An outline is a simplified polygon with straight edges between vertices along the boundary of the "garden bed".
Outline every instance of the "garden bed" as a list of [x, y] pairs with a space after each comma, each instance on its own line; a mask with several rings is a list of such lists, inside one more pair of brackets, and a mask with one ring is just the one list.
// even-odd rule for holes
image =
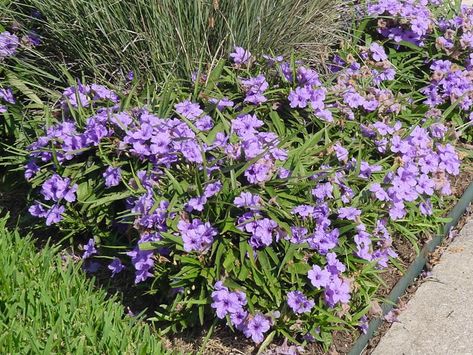
[[[312, 353], [349, 350], [349, 342], [368, 327], [368, 320], [376, 315], [377, 307], [415, 258], [419, 249], [446, 224], [445, 215], [470, 177], [471, 157], [462, 146], [472, 140], [473, 94], [473, 57], [469, 55], [472, 10], [454, 8], [451, 3], [434, 0], [428, 3], [404, 1], [392, 3], [373, 1], [363, 8], [349, 40], [342, 43], [322, 74], [296, 56], [258, 55], [236, 45], [228, 58], [200, 64], [190, 79], [168, 77], [165, 83], [149, 84], [149, 73], [131, 72], [112, 83], [94, 82], [86, 75], [79, 80], [62, 68], [62, 78], [35, 73], [31, 66], [38, 42], [31, 33], [18, 37], [24, 29], [17, 25], [0, 34], [0, 55], [6, 63], [0, 94], [6, 143], [1, 159], [10, 170], [23, 171], [27, 183], [29, 222], [54, 227], [60, 240], [68, 240], [67, 253], [83, 260], [83, 267], [112, 292], [120, 291], [133, 314], [144, 309], [163, 337], [185, 352], [206, 348], [209, 353], [273, 349], [277, 352], [295, 351], [302, 344]], [[195, 328], [205, 333], [195, 344]], [[36, 16], [29, 16], [25, 24], [38, 23]], [[38, 98], [40, 83], [49, 87]], [[82, 57], [81, 48], [75, 48], [75, 56]], [[53, 31], [45, 37], [62, 35]]]

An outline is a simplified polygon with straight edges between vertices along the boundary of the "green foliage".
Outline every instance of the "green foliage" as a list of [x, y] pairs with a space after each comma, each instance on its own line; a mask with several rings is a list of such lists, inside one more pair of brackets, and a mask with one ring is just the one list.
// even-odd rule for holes
[[[323, 63], [329, 50], [343, 34], [346, 24], [352, 18], [350, 7], [344, 1], [314, 0], [199, 0], [193, 1], [171, 0], [150, 1], [68, 0], [24, 0], [13, 1], [7, 13], [10, 18], [38, 27], [50, 55], [61, 62], [65, 58], [69, 65], [80, 64], [80, 69], [111, 81], [133, 69], [139, 76], [146, 78], [152, 77], [160, 82], [171, 73], [179, 77], [186, 77], [202, 63], [211, 65], [222, 56], [227, 55], [234, 45], [241, 45], [257, 53], [272, 52], [289, 56], [296, 47], [303, 58], [316, 63]], [[43, 15], [40, 19], [31, 21], [31, 13], [35, 8]]]
[[[411, 102], [402, 93], [402, 73], [410, 71], [408, 63], [398, 60], [397, 64], [400, 71], [399, 83], [387, 81], [380, 86], [393, 88], [389, 101], [394, 111], [382, 107], [372, 112], [356, 111], [356, 119], [348, 119], [334, 106], [334, 122], [323, 121], [312, 109], [291, 109], [287, 97], [296, 85], [285, 78], [277, 67], [268, 67], [265, 63], [254, 62], [248, 67], [231, 66], [221, 61], [203, 82], [171, 82], [159, 93], [129, 89], [121, 97], [119, 108], [100, 111], [107, 103], [100, 100], [86, 107], [67, 107], [61, 113], [77, 125], [73, 135], [78, 136], [97, 118], [112, 133], [77, 152], [66, 152], [62, 135], [52, 138], [46, 146], [39, 148], [32, 153], [52, 153], [53, 159], [44, 164], [39, 162], [41, 169], [31, 182], [36, 190], [55, 173], [68, 178], [77, 186], [77, 201], [70, 203], [58, 202], [67, 209], [57, 227], [71, 236], [92, 237], [101, 247], [101, 257], [119, 256], [128, 268], [133, 266], [120, 250], [133, 248], [139, 240], [139, 249], [155, 251], [152, 282], [144, 286], [161, 303], [154, 319], [164, 334], [204, 324], [214, 317], [211, 296], [215, 282], [221, 280], [232, 290], [243, 290], [247, 295], [249, 313], [265, 313], [274, 323], [270, 337], [281, 336], [302, 343], [300, 335], [310, 333], [328, 348], [334, 330], [355, 330], [382, 283], [376, 261], [364, 260], [354, 255], [356, 248], [354, 241], [357, 224], [362, 222], [370, 233], [381, 219], [386, 221], [393, 238], [405, 238], [416, 245], [420, 232], [435, 232], [439, 226], [446, 198], [437, 194], [431, 197], [434, 208], [433, 215], [428, 217], [419, 214], [418, 201], [405, 202], [408, 213], [400, 220], [389, 219], [387, 204], [374, 198], [368, 189], [373, 182], [382, 184], [386, 175], [397, 171], [403, 164], [393, 152], [380, 153], [373, 138], [363, 135], [361, 124], [368, 126], [379, 121], [380, 116], [391, 125], [398, 119], [401, 123], [398, 134], [405, 139], [416, 124], [429, 128], [432, 122], [420, 122], [426, 110], [424, 105]], [[254, 114], [264, 122], [263, 131], [276, 135], [276, 147], [287, 150], [288, 158], [274, 164], [269, 180], [256, 184], [249, 184], [244, 173], [271, 149], [271, 144], [253, 159], [229, 158], [222, 146], [206, 150], [202, 164], [194, 164], [175, 152], [179, 160], [168, 167], [153, 162], [153, 157], [141, 157], [131, 149], [134, 143], [125, 140], [149, 118], [158, 128], [172, 118], [186, 124], [195, 134], [194, 140], [200, 146], [211, 147], [217, 133], [223, 132], [233, 144], [241, 144], [232, 127], [235, 118], [247, 113]], [[295, 244], [286, 239], [293, 235], [292, 227], [305, 227], [312, 232], [319, 224], [315, 220], [296, 217], [291, 210], [301, 204], [314, 205], [312, 191], [322, 181], [333, 185], [333, 198], [325, 200], [330, 211], [330, 227], [340, 230], [338, 245], [332, 250], [347, 268], [344, 279], [350, 280], [352, 296], [349, 305], [328, 307], [324, 299], [324, 291], [311, 286], [306, 275], [313, 265], [325, 266], [326, 255], [316, 251], [306, 243]], [[238, 219], [245, 210], [235, 206], [234, 199], [243, 192], [257, 193], [261, 198], [260, 215], [277, 222], [279, 239], [264, 248], [251, 248], [249, 233], [238, 228]], [[197, 218], [209, 222], [219, 233], [209, 248], [201, 252], [186, 250], [178, 222]], [[205, 113], [212, 117], [215, 126], [208, 132], [196, 129], [195, 122], [175, 113], [174, 105], [188, 98], [200, 103]], [[265, 74], [270, 84], [266, 103], [256, 106], [245, 103], [240, 79]], [[297, 316], [287, 307], [287, 292], [302, 289], [316, 304], [311, 313]], [[186, 212], [188, 199], [201, 195], [205, 186], [214, 181], [222, 181], [222, 190], [209, 200], [202, 212]], [[105, 188], [103, 174], [108, 166], [121, 168], [120, 184], [112, 188]], [[354, 221], [337, 218], [337, 210], [347, 204], [362, 211], [361, 219]], [[349, 81], [358, 92], [372, 90], [372, 76], [361, 76]], [[218, 111], [208, 98], [231, 98], [236, 103], [233, 108]], [[351, 160], [340, 162], [334, 154], [334, 143], [339, 143], [346, 147]], [[338, 90], [329, 80], [326, 84], [328, 103], [341, 102]], [[126, 129], [113, 122], [116, 112], [128, 113], [133, 121]], [[381, 167], [366, 179], [359, 176], [362, 162]], [[150, 201], [144, 213], [132, 208], [141, 198]], [[164, 222], [145, 222], [155, 212], [165, 213]], [[289, 178], [278, 177], [276, 172], [282, 167], [290, 171]], [[450, 131], [439, 142], [443, 144], [456, 140]], [[353, 193], [348, 202], [343, 201], [348, 187]], [[51, 127], [64, 121], [50, 116]], [[391, 240], [387, 239], [380, 248], [391, 248]], [[373, 238], [373, 249], [378, 246], [379, 236]], [[50, 209], [51, 203], [45, 200], [42, 206]], [[157, 234], [160, 240], [146, 240]], [[275, 309], [282, 314], [278, 319], [274, 315]], [[162, 210], [162, 201], [170, 203]], [[64, 159], [64, 154], [70, 154], [70, 159]], [[369, 68], [374, 62], [363, 64]], [[161, 255], [158, 250], [169, 250]]]
[[110, 297], [102, 290], [95, 289], [93, 281], [87, 280], [73, 256], [63, 253], [60, 256], [58, 247], [48, 246], [38, 252], [31, 236], [21, 236], [18, 231], [10, 231], [6, 229], [7, 218], [1, 218], [0, 223], [0, 352], [6, 354], [22, 353], [101, 354], [162, 354], [166, 353], [159, 340], [148, 325], [139, 319], [124, 315], [124, 308], [118, 301], [117, 296]]

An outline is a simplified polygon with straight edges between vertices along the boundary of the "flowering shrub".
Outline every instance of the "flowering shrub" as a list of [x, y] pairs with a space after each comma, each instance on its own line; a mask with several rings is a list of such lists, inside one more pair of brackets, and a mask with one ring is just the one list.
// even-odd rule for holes
[[457, 11], [453, 2], [438, 0], [421, 1], [399, 0], [394, 1], [374, 0], [367, 3], [366, 13], [374, 19], [366, 19], [364, 25], [368, 30], [375, 29], [371, 34], [378, 39], [388, 40], [385, 44], [392, 48], [390, 59], [394, 57], [405, 62], [409, 61], [415, 69], [410, 71], [413, 79], [410, 83], [409, 91], [421, 91], [425, 96], [424, 101], [436, 115], [447, 114], [448, 120], [453, 121], [459, 132], [463, 134], [463, 139], [469, 141], [473, 139], [472, 123], [473, 119], [473, 84], [471, 72], [472, 68], [473, 32], [472, 21], [473, 11], [471, 7], [463, 6]]
[[[379, 284], [378, 273], [396, 256], [392, 238], [413, 237], [415, 230], [434, 231], [442, 220], [444, 197], [451, 194], [450, 177], [458, 174], [460, 162], [454, 147], [456, 126], [444, 120], [442, 111], [392, 89], [398, 75], [381, 42], [372, 42], [360, 47], [357, 56], [341, 52], [333, 64], [333, 74], [324, 80], [310, 67], [267, 56], [260, 60], [238, 46], [230, 56], [231, 64], [220, 62], [207, 76], [197, 72], [194, 84], [170, 87], [157, 95], [116, 92], [102, 85], [80, 83], [65, 90], [55, 116], [63, 118], [46, 127], [44, 133], [30, 147], [24, 175], [39, 192], [29, 212], [66, 232], [89, 236], [82, 258], [113, 257], [108, 267], [113, 276], [130, 267], [135, 271], [135, 284], [145, 284], [161, 303], [155, 318], [168, 331], [177, 331], [215, 317], [259, 344], [278, 335], [297, 341], [316, 339], [328, 344], [333, 329], [365, 327], [367, 308]], [[117, 244], [129, 248], [125, 253], [113, 253]]]

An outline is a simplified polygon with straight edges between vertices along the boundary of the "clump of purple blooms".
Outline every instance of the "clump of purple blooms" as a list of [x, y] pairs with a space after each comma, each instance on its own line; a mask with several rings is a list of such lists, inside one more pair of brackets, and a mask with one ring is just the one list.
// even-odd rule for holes
[[0, 33], [0, 60], [13, 56], [16, 52], [19, 45], [19, 40], [18, 36], [7, 31], [3, 31], [5, 32]]
[[[89, 166], [88, 173], [96, 171], [98, 194], [106, 198], [122, 188], [124, 197], [113, 207], [119, 209], [111, 219], [123, 227], [116, 232], [133, 243], [126, 254], [129, 258], [114, 258], [108, 267], [113, 277], [122, 271], [129, 260], [135, 271], [135, 283], [143, 283], [152, 278], [169, 281], [169, 293], [161, 295], [167, 303], [207, 299], [216, 316], [259, 344], [276, 324], [312, 339], [320, 333], [320, 327], [312, 326], [320, 306], [330, 312], [349, 312], [358, 299], [358, 271], [364, 268], [386, 268], [390, 260], [397, 257], [393, 244], [393, 227], [409, 215], [431, 220], [438, 212], [439, 200], [453, 192], [449, 180], [460, 172], [460, 161], [452, 139], [452, 126], [442, 119], [442, 110], [457, 101], [464, 112], [472, 112], [473, 99], [470, 68], [460, 68], [447, 59], [428, 62], [432, 73], [430, 84], [424, 90], [425, 102], [413, 103], [389, 87], [397, 74], [383, 42], [373, 41], [359, 48], [359, 57], [337, 57], [334, 61], [334, 81], [326, 81], [313, 69], [297, 61], [294, 66], [282, 57], [265, 56], [266, 64], [259, 64], [249, 51], [237, 46], [230, 57], [236, 80], [231, 88], [200, 96], [178, 95], [181, 101], [173, 102], [166, 117], [158, 116], [150, 106], [121, 110], [119, 95], [103, 85], [78, 83], [64, 91], [61, 103], [65, 119], [45, 129], [45, 134], [28, 147], [30, 155], [25, 167], [25, 177], [30, 181], [42, 179], [41, 192], [43, 199], [30, 206], [31, 215], [45, 218], [47, 226], [64, 221], [67, 208], [86, 204], [76, 199], [80, 184], [86, 182], [80, 174], [71, 175], [67, 168], [77, 162], [100, 162], [99, 169]], [[435, 24], [427, 2], [381, 0], [368, 4], [369, 15], [379, 17], [377, 30], [380, 36], [396, 41], [424, 45]], [[414, 125], [402, 119], [407, 109], [422, 113], [423, 119]], [[77, 109], [91, 112], [83, 124], [77, 124], [70, 113]], [[84, 247], [84, 259], [97, 254], [93, 238]], [[1, 89], [0, 98], [8, 103], [14, 100], [10, 91]], [[466, 36], [453, 44], [467, 48], [470, 39]], [[366, 331], [366, 317], [352, 324]], [[456, 25], [448, 21], [440, 26], [445, 33]], [[312, 131], [305, 136], [301, 133], [306, 126]], [[462, 10], [463, 19], [470, 12]]]

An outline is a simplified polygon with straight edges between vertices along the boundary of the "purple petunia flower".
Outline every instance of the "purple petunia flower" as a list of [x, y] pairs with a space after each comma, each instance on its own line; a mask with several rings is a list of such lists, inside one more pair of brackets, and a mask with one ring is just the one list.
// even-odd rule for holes
[[261, 199], [259, 195], [252, 194], [249, 192], [242, 192], [239, 196], [234, 199], [234, 202], [235, 206], [240, 207], [244, 207], [252, 209], [256, 209], [260, 207], [261, 201]]
[[337, 159], [341, 162], [345, 162], [348, 161], [348, 150], [345, 148], [339, 143], [338, 143], [334, 145], [333, 148], [336, 154]]
[[241, 83], [246, 93], [246, 97], [244, 101], [252, 104], [257, 105], [267, 101], [267, 98], [262, 94], [267, 90], [269, 86], [268, 82], [263, 74], [259, 74], [258, 76], [247, 79], [241, 79]]
[[378, 61], [383, 61], [388, 59], [387, 55], [386, 54], [384, 48], [377, 43], [375, 42], [373, 42], [370, 47], [369, 49], [371, 53], [373, 60]]
[[16, 102], [16, 101], [13, 95], [13, 90], [10, 88], [0, 88], [0, 99], [1, 99], [6, 102], [11, 104], [15, 104]]
[[287, 302], [289, 306], [296, 314], [309, 313], [313, 307], [314, 307], [315, 303], [313, 300], [309, 300], [302, 292], [298, 291], [293, 291], [288, 293], [287, 298], [288, 298]]
[[428, 198], [425, 202], [421, 202], [419, 206], [419, 209], [422, 215], [429, 216], [433, 214], [433, 207], [431, 202]]
[[208, 184], [205, 188], [204, 191], [204, 196], [207, 198], [209, 198], [219, 193], [222, 188], [222, 184], [220, 181], [216, 181], [218, 182]]
[[195, 210], [195, 211], [202, 212], [204, 209], [205, 205], [207, 202], [207, 197], [205, 196], [200, 196], [198, 197], [194, 197], [190, 199], [189, 200], [186, 205], [186, 211], [191, 212]]
[[33, 161], [29, 161], [24, 167], [25, 171], [24, 175], [27, 180], [29, 180], [33, 178], [40, 170], [40, 167]]
[[231, 59], [234, 63], [239, 65], [248, 63], [251, 57], [251, 53], [243, 48], [241, 47], [235, 46], [234, 48], [234, 52], [230, 53], [230, 57]]
[[116, 168], [112, 167], [108, 167], [104, 173], [103, 172], [103, 176], [105, 179], [105, 186], [108, 188], [119, 185], [119, 184], [121, 180], [121, 169], [117, 167]]
[[254, 225], [254, 230], [250, 239], [249, 244], [254, 248], [260, 248], [265, 246], [269, 246], [273, 241], [273, 236], [278, 226], [276, 222], [268, 218], [264, 218], [256, 221]]
[[176, 112], [190, 120], [194, 120], [200, 116], [203, 112], [203, 111], [198, 103], [193, 103], [189, 100], [185, 100], [185, 101], [179, 103], [175, 105]]
[[209, 248], [213, 242], [213, 238], [218, 234], [217, 230], [211, 226], [209, 222], [204, 223], [199, 219], [195, 219], [190, 223], [184, 220], [180, 220], [177, 226], [181, 234], [182, 239], [184, 244], [184, 250], [188, 252], [194, 251], [198, 251], [202, 252]]
[[135, 277], [135, 284], [145, 281], [148, 278], [154, 276], [150, 271], [154, 267], [153, 250], [141, 250], [137, 248], [134, 249], [126, 254], [131, 257], [132, 264], [133, 264], [136, 270]]
[[224, 289], [216, 291], [212, 293], [213, 304], [212, 302], [211, 307], [215, 309], [218, 318], [223, 319], [226, 315], [230, 313], [230, 314], [235, 313], [241, 310], [242, 308], [237, 295], [234, 293]]
[[95, 247], [95, 242], [93, 238], [89, 239], [88, 243], [83, 246], [84, 252], [82, 259], [86, 259], [97, 253], [97, 251]]
[[353, 207], [343, 207], [338, 209], [338, 217], [342, 219], [353, 220], [351, 221], [356, 221], [357, 217], [359, 217], [361, 214], [361, 210], [357, 209]]
[[213, 122], [211, 117], [207, 115], [204, 116], [200, 118], [201, 119], [196, 120], [195, 125], [198, 129], [205, 132], [211, 130], [213, 127]]
[[60, 222], [63, 218], [62, 214], [66, 211], [64, 206], [55, 205], [48, 211], [47, 211], [44, 217], [46, 218], [46, 225], [49, 226], [56, 223]]
[[308, 276], [309, 280], [310, 280], [312, 285], [316, 288], [326, 287], [330, 281], [331, 277], [331, 273], [326, 269], [321, 269], [318, 265], [314, 265], [310, 271], [309, 269]]
[[363, 334], [366, 334], [368, 330], [369, 326], [369, 322], [367, 316], [362, 316], [360, 319], [359, 324], [359, 328]]
[[327, 286], [324, 294], [326, 303], [331, 307], [334, 307], [337, 303], [341, 303], [345, 304], [349, 302], [350, 298], [350, 286], [348, 282], [349, 281], [345, 281], [335, 276]]
[[112, 277], [119, 273], [125, 268], [123, 264], [121, 262], [119, 258], [114, 258], [112, 262], [108, 265], [108, 269], [112, 271]]
[[6, 31], [1, 33], [0, 34], [0, 59], [1, 59], [12, 56], [16, 53], [17, 48], [19, 44], [19, 38], [14, 34], [9, 33], [11, 32]]
[[264, 340], [264, 335], [270, 328], [271, 324], [269, 320], [262, 314], [258, 313], [252, 319], [248, 321], [244, 330], [244, 333], [247, 338], [251, 337], [254, 342], [258, 344]]
[[213, 98], [209, 99], [209, 102], [216, 105], [216, 108], [220, 111], [221, 111], [227, 107], [232, 107], [234, 106], [234, 102], [231, 100], [225, 97], [224, 97], [220, 99]]
[[30, 206], [28, 210], [31, 215], [37, 217], [45, 217], [47, 212], [47, 211], [43, 205], [42, 205], [38, 202], [37, 202]]
[[55, 174], [50, 178], [43, 183], [41, 192], [46, 200], [51, 200], [57, 202], [62, 199], [63, 199], [69, 202], [74, 202], [76, 199], [76, 192], [78, 188], [77, 183], [71, 186], [69, 178], [61, 178], [59, 175]]

